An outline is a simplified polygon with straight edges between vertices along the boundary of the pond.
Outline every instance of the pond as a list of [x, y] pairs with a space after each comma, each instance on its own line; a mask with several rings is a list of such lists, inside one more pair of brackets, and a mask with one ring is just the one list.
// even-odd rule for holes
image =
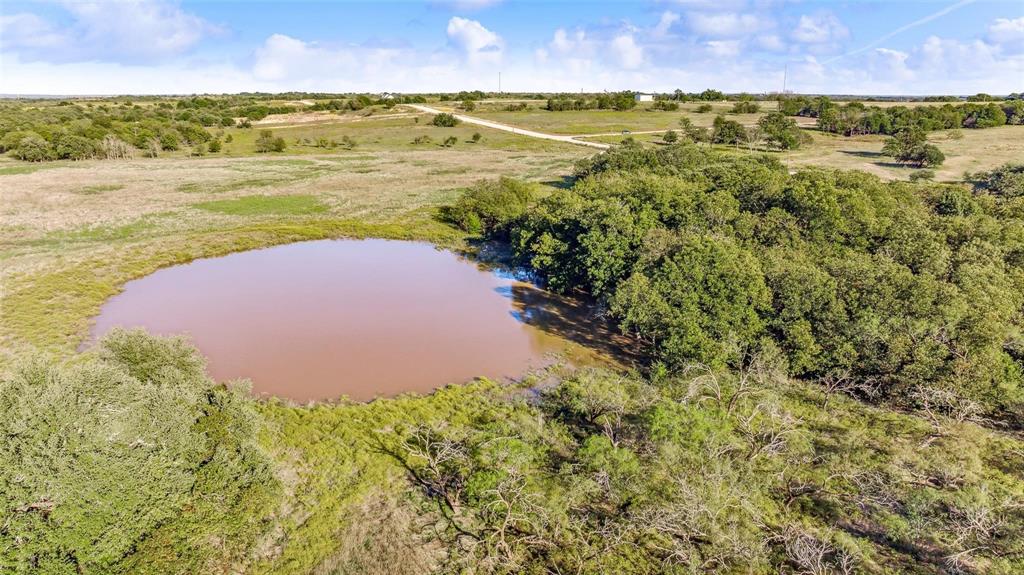
[[301, 401], [335, 398], [343, 395], [359, 401], [406, 392], [426, 392], [449, 383], [460, 383], [479, 376], [494, 378], [515, 377], [553, 362], [556, 356], [590, 354], [576, 343], [600, 347], [615, 341], [615, 335], [581, 302], [556, 296], [427, 243], [380, 240], [325, 240], [291, 244], [197, 261], [159, 271], [125, 285], [123, 292], [105, 303], [93, 326], [91, 342], [114, 327], [141, 327], [156, 335], [186, 335], [209, 360], [209, 373], [219, 381], [248, 377], [255, 392]]

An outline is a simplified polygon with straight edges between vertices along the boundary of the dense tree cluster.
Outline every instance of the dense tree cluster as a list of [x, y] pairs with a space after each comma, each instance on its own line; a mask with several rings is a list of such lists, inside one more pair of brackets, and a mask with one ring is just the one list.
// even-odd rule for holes
[[[1015, 427], [1024, 426], [1024, 343], [1021, 339], [1021, 311], [1024, 306], [1024, 227], [1019, 196], [1007, 197], [997, 190], [978, 194], [961, 186], [886, 182], [864, 173], [807, 170], [792, 174], [773, 158], [737, 156], [685, 144], [649, 149], [623, 146], [578, 164], [576, 185], [540, 200], [509, 228], [517, 260], [535, 270], [553, 290], [584, 292], [605, 302], [624, 330], [645, 342], [653, 355], [671, 369], [696, 361], [718, 367], [742, 364], [742, 357], [723, 352], [723, 340], [782, 356], [791, 375], [819, 380], [842, 380], [850, 392], [866, 398], [981, 417], [993, 417]], [[977, 181], [1019, 182], [1014, 176], [994, 175]]]
[[961, 128], [983, 128], [1024, 123], [1024, 100], [1007, 100], [1003, 102], [951, 104], [920, 106], [895, 106], [889, 107], [867, 106], [860, 102], [837, 104], [825, 96], [814, 98], [799, 96], [780, 99], [780, 111], [791, 116], [797, 115], [817, 118], [817, 125], [822, 131], [850, 136], [861, 134], [884, 134], [891, 135], [906, 129], [915, 128], [926, 131]]
[[624, 92], [599, 94], [592, 98], [583, 96], [559, 95], [547, 100], [546, 109], [550, 111], [566, 111], [600, 109], [629, 110], [636, 106], [635, 93], [626, 91]]

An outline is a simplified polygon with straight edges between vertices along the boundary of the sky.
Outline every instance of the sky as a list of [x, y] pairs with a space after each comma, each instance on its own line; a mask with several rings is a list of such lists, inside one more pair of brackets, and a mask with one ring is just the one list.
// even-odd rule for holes
[[795, 92], [837, 94], [1004, 94], [1024, 91], [1024, 0], [659, 0], [623, 2], [568, 0], [553, 2], [503, 0], [347, 1], [278, 2], [266, 1], [111, 0], [95, 2], [71, 0], [0, 1], [0, 94], [170, 94], [305, 91], [328, 92], [425, 92], [500, 89], [507, 92], [632, 90], [643, 91], [700, 91], [706, 88], [759, 93], [788, 89]]

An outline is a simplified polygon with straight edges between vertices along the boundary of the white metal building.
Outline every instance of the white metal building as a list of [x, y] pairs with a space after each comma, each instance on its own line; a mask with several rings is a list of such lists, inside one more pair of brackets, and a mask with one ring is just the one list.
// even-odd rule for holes
[[647, 94], [637, 93], [635, 96], [635, 101], [640, 102], [653, 102], [655, 97], [651, 94]]

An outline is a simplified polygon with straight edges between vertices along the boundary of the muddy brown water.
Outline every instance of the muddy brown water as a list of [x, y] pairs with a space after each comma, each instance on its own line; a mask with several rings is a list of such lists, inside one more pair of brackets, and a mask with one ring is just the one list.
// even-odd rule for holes
[[426, 392], [449, 383], [464, 382], [479, 376], [494, 378], [515, 377], [554, 361], [557, 356], [581, 352], [569, 339], [596, 349], [615, 340], [587, 306], [551, 294], [426, 243], [380, 240], [322, 240], [279, 246], [202, 260], [162, 270], [127, 284], [122, 293], [107, 301], [93, 325], [91, 342], [114, 327], [141, 327], [154, 334], [187, 336], [208, 359], [211, 376], [220, 381], [246, 377], [252, 381], [254, 392], [302, 401], [348, 396], [359, 401], [406, 392]]

